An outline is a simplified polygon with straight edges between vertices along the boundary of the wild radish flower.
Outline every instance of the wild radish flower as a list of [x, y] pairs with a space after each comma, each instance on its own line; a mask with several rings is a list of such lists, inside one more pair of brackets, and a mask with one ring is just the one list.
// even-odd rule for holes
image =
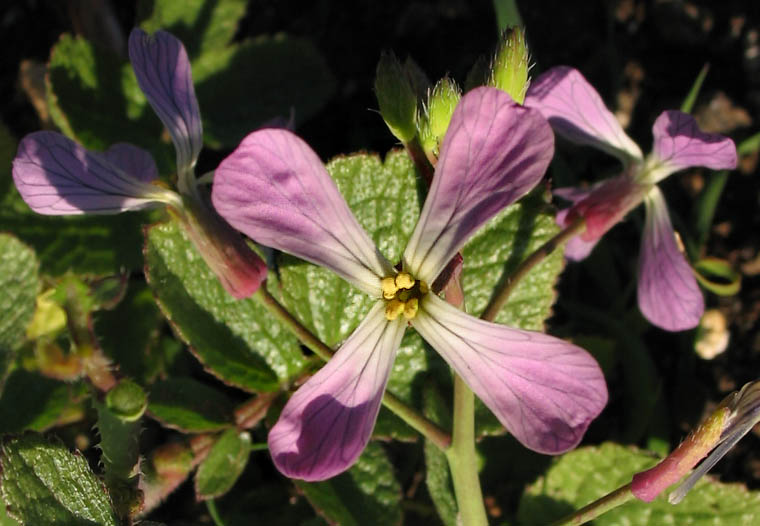
[[312, 480], [328, 479], [350, 467], [366, 446], [375, 422], [394, 358], [408, 324], [412, 326], [436, 349], [518, 440], [531, 449], [552, 455], [576, 446], [589, 424], [606, 404], [607, 393], [603, 375], [593, 358], [582, 349], [554, 337], [479, 320], [451, 306], [429, 290], [429, 286], [466, 241], [483, 223], [538, 184], [553, 154], [553, 135], [539, 112], [516, 105], [507, 94], [492, 88], [479, 88], [468, 93], [457, 106], [441, 148], [433, 182], [416, 227], [403, 254], [400, 272], [384, 257], [354, 217], [319, 158], [306, 143], [288, 131], [271, 129], [254, 132], [217, 168], [212, 195], [213, 204], [224, 218], [256, 241], [329, 268], [377, 300], [366, 317], [329, 362], [292, 396], [269, 435], [269, 448], [278, 469], [290, 477]]
[[654, 143], [652, 152], [645, 158], [640, 149], [624, 132], [614, 116], [605, 106], [600, 96], [577, 70], [561, 66], [547, 71], [531, 85], [525, 105], [540, 110], [556, 132], [574, 142], [596, 147], [619, 158], [624, 164], [623, 174], [593, 185], [590, 189], [566, 188], [555, 190], [556, 194], [573, 202], [573, 206], [558, 213], [557, 221], [564, 227], [579, 216], [586, 220], [586, 231], [566, 244], [566, 257], [579, 261], [587, 256], [601, 236], [644, 200], [646, 208], [646, 217], [639, 263], [638, 301], [641, 312], [651, 323], [666, 330], [679, 331], [696, 327], [704, 310], [704, 299], [670, 221], [665, 201], [656, 184], [670, 174], [689, 167], [699, 166], [714, 169], [733, 169], [736, 165], [737, 157], [734, 143], [726, 137], [700, 132], [693, 117], [678, 111], [665, 111], [657, 119], [653, 127]]
[[254, 292], [266, 275], [266, 265], [215, 212], [197, 186], [193, 168], [203, 144], [201, 119], [192, 81], [189, 61], [182, 43], [169, 33], [159, 31], [151, 36], [139, 29], [133, 29], [129, 39], [129, 55], [139, 85], [170, 134], [176, 148], [178, 193], [158, 183], [156, 163], [148, 152], [131, 144], [115, 144], [104, 152], [90, 151], [59, 133], [44, 131], [29, 134], [21, 141], [13, 166], [13, 179], [22, 197], [35, 212], [48, 215], [110, 214], [166, 205], [180, 221], [206, 261], [230, 294], [238, 298], [246, 297]]
[[724, 399], [717, 409], [667, 457], [655, 467], [635, 475], [631, 485], [633, 495], [646, 502], [650, 502], [665, 489], [679, 480], [712, 450], [712, 452], [668, 498], [673, 505], [679, 503], [700, 478], [710, 469], [742, 438], [760, 421], [760, 381], [754, 381], [747, 384], [738, 392], [733, 393]]

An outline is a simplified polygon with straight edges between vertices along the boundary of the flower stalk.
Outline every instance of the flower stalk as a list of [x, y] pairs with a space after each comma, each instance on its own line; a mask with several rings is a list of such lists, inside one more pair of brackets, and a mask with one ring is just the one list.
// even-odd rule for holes
[[509, 297], [524, 276], [559, 247], [575, 236], [583, 232], [585, 228], [585, 221], [582, 217], [578, 217], [561, 231], [537, 249], [524, 260], [519, 265], [515, 270], [500, 286], [494, 293], [480, 318], [492, 322], [506, 303]]

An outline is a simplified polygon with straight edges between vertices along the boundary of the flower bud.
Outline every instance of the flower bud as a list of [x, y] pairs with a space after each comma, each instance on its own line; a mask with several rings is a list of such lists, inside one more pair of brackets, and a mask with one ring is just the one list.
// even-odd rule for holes
[[105, 404], [107, 408], [112, 414], [125, 421], [133, 422], [141, 418], [147, 406], [147, 397], [144, 390], [137, 384], [131, 380], [125, 379], [109, 391], [106, 395]]
[[453, 113], [461, 97], [461, 92], [454, 80], [444, 76], [428, 94], [428, 98], [423, 113], [419, 116], [420, 134], [420, 141], [423, 149], [430, 159], [438, 158], [439, 148], [448, 128]]
[[407, 143], [414, 139], [416, 132], [417, 96], [412, 82], [405, 69], [392, 53], [383, 53], [377, 66], [375, 84], [375, 90], [381, 114], [390, 131], [403, 143]]
[[489, 84], [508, 93], [518, 104], [523, 104], [529, 83], [528, 75], [530, 58], [523, 29], [517, 27], [505, 29], [491, 65], [491, 76]]
[[760, 421], [760, 380], [746, 384], [739, 392], [734, 392], [723, 400], [716, 410], [669, 455], [655, 467], [635, 475], [631, 485], [631, 491], [636, 498], [649, 503], [669, 486], [681, 479], [687, 473], [706, 455], [710, 454], [676, 491], [669, 496], [669, 502], [676, 505], [704, 474], [718, 462], [730, 449]]

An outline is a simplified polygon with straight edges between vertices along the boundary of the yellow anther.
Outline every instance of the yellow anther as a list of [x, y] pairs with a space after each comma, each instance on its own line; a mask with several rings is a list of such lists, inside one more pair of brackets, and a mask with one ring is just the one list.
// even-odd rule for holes
[[420, 294], [424, 295], [428, 293], [429, 289], [425, 281], [419, 280], [419, 286]]
[[405, 319], [409, 320], [415, 317], [419, 307], [418, 298], [411, 298], [404, 304], [404, 308], [403, 313]]
[[396, 285], [394, 277], [386, 277], [381, 280], [381, 287], [384, 298], [389, 300], [393, 298], [398, 290], [398, 288]]
[[405, 303], [395, 298], [387, 303], [385, 313], [386, 318], [391, 321], [396, 319], [400, 315], [405, 312]]
[[411, 289], [414, 285], [415, 281], [410, 274], [404, 272], [400, 272], [395, 278], [395, 284], [398, 288], [403, 289]]
[[409, 299], [412, 292], [413, 291], [406, 289], [402, 289], [404, 290], [399, 291], [396, 297], [400, 300], [400, 301], [405, 302]]

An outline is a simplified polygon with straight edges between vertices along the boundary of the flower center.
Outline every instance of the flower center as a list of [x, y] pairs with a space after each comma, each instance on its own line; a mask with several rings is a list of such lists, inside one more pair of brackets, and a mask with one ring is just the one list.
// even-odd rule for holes
[[414, 318], [419, 308], [419, 299], [427, 293], [429, 289], [426, 283], [421, 280], [416, 280], [408, 273], [402, 272], [394, 276], [383, 278], [381, 282], [383, 297], [386, 301], [385, 315], [388, 320], [396, 320], [402, 313], [405, 319], [410, 320]]

